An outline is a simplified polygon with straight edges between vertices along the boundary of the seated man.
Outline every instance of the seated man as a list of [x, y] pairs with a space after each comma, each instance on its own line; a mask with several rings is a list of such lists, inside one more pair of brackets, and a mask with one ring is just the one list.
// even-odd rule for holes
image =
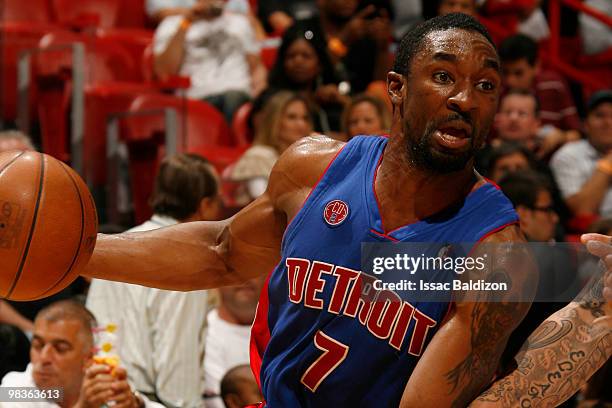
[[540, 159], [546, 159], [561, 146], [568, 141], [566, 133], [550, 125], [541, 126], [540, 107], [537, 97], [531, 91], [520, 89], [512, 89], [501, 99], [499, 111], [495, 120], [495, 127], [497, 131], [498, 140], [504, 141], [517, 142], [524, 145]]
[[564, 78], [554, 71], [541, 69], [538, 57], [538, 46], [536, 42], [527, 36], [519, 34], [503, 40], [499, 48], [499, 53], [502, 64], [503, 84], [508, 89], [518, 88], [532, 91], [536, 96], [540, 105], [540, 119], [543, 125], [551, 125], [550, 129], [556, 128], [564, 132], [565, 141], [579, 140], [581, 124], [568, 84]]
[[[93, 331], [95, 324], [94, 316], [78, 302], [66, 300], [54, 303], [41, 310], [35, 319], [33, 337], [30, 353], [31, 362], [25, 372], [10, 372], [2, 380], [1, 387], [34, 387], [40, 390], [48, 390], [52, 398], [46, 401], [30, 402], [22, 401], [0, 402], [1, 408], [43, 408], [60, 407], [97, 408], [114, 404], [127, 408], [138, 408], [142, 407], [159, 408], [159, 404], [152, 403], [144, 397], [134, 394], [126, 379], [126, 370], [117, 366], [113, 371], [106, 365], [93, 365], [93, 352], [94, 348]], [[62, 390], [61, 398], [55, 399], [56, 390]]]
[[245, 15], [232, 13], [226, 10], [225, 1], [211, 0], [199, 0], [189, 13], [184, 15], [172, 15], [164, 19], [157, 29], [154, 39], [154, 66], [156, 75], [163, 77], [171, 75], [179, 75], [191, 77], [191, 86], [187, 91], [187, 96], [194, 99], [201, 99], [210, 103], [222, 111], [229, 122], [239, 107], [266, 87], [266, 70], [261, 61], [255, 35], [249, 20]]
[[587, 139], [568, 144], [562, 147], [553, 157], [550, 164], [558, 185], [567, 204], [574, 216], [585, 216], [590, 215], [606, 217], [612, 216], [612, 90], [604, 90], [594, 94], [589, 101], [587, 109], [588, 111], [585, 123]]

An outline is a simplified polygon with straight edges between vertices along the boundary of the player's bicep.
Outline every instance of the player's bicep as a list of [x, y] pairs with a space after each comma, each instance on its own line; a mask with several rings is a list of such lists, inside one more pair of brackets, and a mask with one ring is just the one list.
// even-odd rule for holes
[[[495, 240], [488, 242], [484, 250], [492, 260], [485, 270], [467, 274], [461, 278], [465, 280], [483, 279], [487, 281], [506, 282], [508, 291], [455, 293], [457, 301], [450, 317], [434, 336], [409, 379], [402, 398], [401, 407], [433, 407], [444, 406], [463, 407], [468, 405], [485, 387], [491, 383], [508, 338], [527, 312], [537, 281], [537, 272], [524, 244], [520, 243], [513, 245], [511, 241], [499, 242]], [[518, 231], [507, 231], [500, 235], [502, 239], [513, 238], [522, 241], [519, 236], [513, 237]]]

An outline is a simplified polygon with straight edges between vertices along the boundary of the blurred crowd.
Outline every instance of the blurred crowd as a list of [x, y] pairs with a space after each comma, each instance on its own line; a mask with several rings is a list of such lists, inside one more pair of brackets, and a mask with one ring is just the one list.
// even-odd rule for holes
[[[384, 135], [390, 132], [392, 112], [386, 91], [386, 74], [392, 65], [395, 46], [409, 27], [434, 15], [461, 12], [480, 18], [490, 28], [502, 61], [503, 92], [488, 142], [476, 159], [478, 172], [498, 184], [516, 207], [524, 234], [530, 242], [575, 242], [582, 231], [612, 234], [612, 89], [601, 89], [586, 93], [543, 59], [542, 45], [551, 35], [545, 0], [260, 0], [256, 2], [244, 0], [147, 0], [146, 9], [151, 23], [156, 27], [153, 42], [153, 69], [157, 78], [190, 77], [187, 98], [208, 102], [231, 124], [240, 110], [248, 112], [245, 131], [250, 144], [236, 161], [220, 168], [197, 154], [183, 153], [166, 157], [159, 167], [150, 202], [152, 218], [128, 231], [144, 231], [193, 220], [218, 220], [247, 205], [265, 191], [272, 167], [286, 148], [299, 139], [318, 132], [345, 142], [358, 135]], [[0, 377], [4, 386], [63, 386], [68, 404], [99, 408], [111, 397], [125, 406], [212, 407], [237, 407], [260, 401], [259, 389], [248, 367], [249, 334], [263, 280], [257, 279], [238, 287], [181, 293], [114, 282], [79, 280], [62, 292], [42, 301], [19, 303], [0, 300]], [[588, 55], [604, 55], [612, 49], [612, 29], [585, 13], [569, 18]], [[117, 352], [122, 368], [111, 374], [106, 366], [94, 362], [92, 327], [118, 326]], [[608, 363], [573, 404], [597, 401], [611, 403], [610, 391], [596, 382], [610, 379]], [[0, 151], [36, 148], [28, 136], [16, 130], [0, 132]], [[612, 16], [611, 0], [585, 0], [586, 4]], [[272, 61], [262, 59], [262, 44], [277, 43]], [[101, 232], [122, 232], [117, 226], [103, 224]]]

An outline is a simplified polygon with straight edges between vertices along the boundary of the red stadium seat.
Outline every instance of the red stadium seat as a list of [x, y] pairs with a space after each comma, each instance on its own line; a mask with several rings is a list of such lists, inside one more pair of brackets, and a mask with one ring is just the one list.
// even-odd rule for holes
[[17, 94], [17, 62], [21, 52], [28, 49], [36, 48], [40, 39], [48, 32], [59, 28], [53, 24], [53, 14], [48, 0], [0, 0], [0, 59], [0, 119], [13, 122], [16, 118]]
[[[231, 164], [245, 149], [231, 146], [232, 141], [229, 128], [222, 114], [206, 102], [165, 95], [152, 94], [140, 96], [133, 101], [129, 109], [130, 113], [147, 112], [171, 108], [177, 112], [177, 152], [186, 152], [197, 153], [206, 157], [220, 169]], [[122, 128], [121, 139], [128, 144], [133, 203], [137, 223], [146, 220], [151, 214], [147, 201], [152, 191], [153, 181], [159, 161], [164, 152], [163, 141], [165, 130], [164, 116], [161, 111], [150, 115], [125, 118]]]
[[238, 109], [234, 115], [232, 122], [232, 131], [236, 145], [239, 146], [247, 146], [251, 144], [253, 140], [253, 135], [248, 125], [248, 121], [252, 108], [252, 103], [247, 102]]
[[114, 27], [118, 20], [120, 8], [122, 0], [51, 0], [58, 22], [64, 25], [79, 28], [83, 28], [92, 26], [97, 27]]
[[[211, 105], [205, 102], [167, 95], [152, 94], [142, 96], [136, 99], [130, 107], [130, 112], [136, 112], [146, 110], [173, 108], [177, 111], [179, 118], [179, 135], [182, 135], [179, 150], [190, 151], [196, 150], [206, 146], [235, 146], [228, 125], [220, 112]], [[159, 116], [157, 120], [153, 118], [133, 118], [129, 120], [128, 132], [126, 136], [129, 140], [150, 139], [152, 134], [164, 132], [163, 116]]]
[[[37, 83], [39, 90], [39, 101], [38, 105], [43, 151], [63, 160], [68, 160], [69, 156], [68, 142], [69, 138], [68, 124], [71, 84], [69, 65], [71, 60], [70, 50], [41, 53], [38, 59], [37, 68]], [[53, 33], [41, 38], [40, 47], [44, 49], [52, 46], [79, 42], [85, 45], [85, 62], [84, 73], [86, 86], [107, 81], [114, 81], [137, 82], [142, 79], [139, 64], [127, 50], [110, 40], [100, 39], [90, 35], [71, 33]]]
[[278, 49], [278, 45], [271, 45], [265, 44], [261, 49], [260, 54], [264, 65], [269, 71], [274, 65], [277, 57]]
[[147, 24], [147, 17], [145, 9], [145, 0], [123, 0], [120, 9], [116, 27], [123, 27], [144, 28]]
[[49, 23], [53, 22], [53, 15], [49, 0], [4, 0], [0, 5], [2, 8], [2, 22], [26, 22]]
[[[36, 48], [41, 38], [47, 33], [58, 28], [52, 25], [21, 22], [6, 22], [0, 24], [0, 97], [0, 118], [5, 121], [15, 121], [17, 113], [17, 69], [19, 56], [23, 51]], [[34, 108], [33, 102], [34, 98], [35, 88], [31, 88], [31, 103], [30, 111]]]

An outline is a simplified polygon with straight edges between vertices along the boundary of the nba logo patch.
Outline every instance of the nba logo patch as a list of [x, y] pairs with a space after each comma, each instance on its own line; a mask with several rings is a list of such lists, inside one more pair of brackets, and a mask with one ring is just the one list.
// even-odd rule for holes
[[344, 201], [340, 200], [333, 200], [328, 202], [324, 209], [323, 217], [327, 224], [333, 227], [340, 225], [348, 216], [349, 212], [349, 207]]

